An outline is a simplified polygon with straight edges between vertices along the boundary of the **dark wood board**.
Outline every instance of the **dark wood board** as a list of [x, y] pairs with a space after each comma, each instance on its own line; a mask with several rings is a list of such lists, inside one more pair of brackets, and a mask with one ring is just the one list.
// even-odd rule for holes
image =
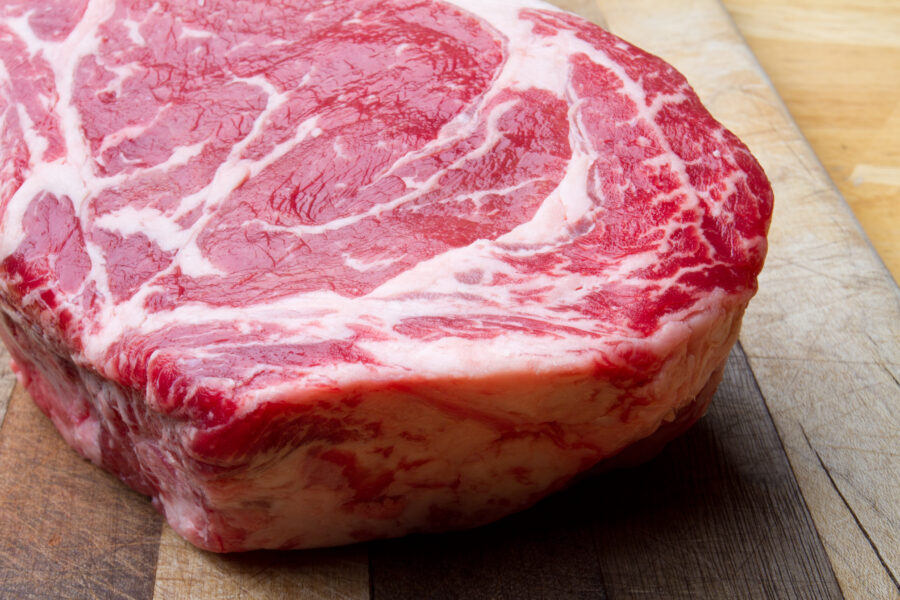
[[840, 590], [743, 352], [737, 347], [729, 360], [724, 379], [707, 415], [683, 437], [670, 444], [660, 456], [643, 467], [597, 476], [547, 500], [527, 512], [482, 529], [439, 536], [425, 536], [380, 542], [370, 548], [374, 599], [450, 598], [710, 598], [841, 598]]
[[[8, 379], [0, 373], [0, 598], [311, 598], [552, 597], [630, 598], [834, 597], [839, 594], [806, 509], [808, 504], [845, 595], [850, 598], [898, 598], [897, 429], [900, 296], [746, 46], [716, 0], [553, 0], [561, 6], [606, 16], [612, 30], [671, 61], [687, 75], [712, 111], [747, 142], [768, 171], [778, 197], [767, 266], [745, 320], [742, 339], [781, 437], [778, 441], [745, 362], [734, 363], [706, 419], [652, 463], [640, 469], [598, 477], [541, 504], [535, 510], [477, 531], [322, 551], [217, 557], [189, 548], [160, 521], [147, 502], [68, 451], [51, 426], [19, 389], [4, 423]], [[786, 469], [782, 442], [795, 472]]]
[[50, 421], [36, 407], [21, 386], [15, 386], [0, 433], [0, 599], [102, 598], [137, 600], [152, 597], [158, 544], [163, 519], [152, 507], [148, 499], [130, 490], [112, 476], [79, 457], [60, 437]]
[[[708, 415], [651, 462], [639, 468], [593, 477], [521, 514], [477, 530], [378, 542], [354, 550], [369, 555], [369, 589], [352, 596], [337, 593], [307, 577], [303, 597], [368, 597], [379, 599], [582, 598], [841, 598], [840, 591], [743, 351], [736, 347]], [[162, 522], [147, 501], [73, 453], [20, 388], [16, 388], [0, 433], [0, 513], [5, 517], [0, 533], [0, 598], [122, 598], [199, 597], [195, 593], [180, 593], [154, 585]], [[282, 578], [325, 562], [336, 576], [332, 550], [285, 553], [263, 552], [207, 559], [226, 563], [229, 572], [258, 577], [266, 569]], [[238, 597], [263, 597], [249, 592]]]

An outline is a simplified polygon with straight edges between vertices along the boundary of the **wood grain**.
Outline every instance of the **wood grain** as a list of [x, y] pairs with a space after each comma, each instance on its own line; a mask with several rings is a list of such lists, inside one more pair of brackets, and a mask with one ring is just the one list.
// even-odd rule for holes
[[683, 437], [670, 444], [658, 458], [641, 468], [612, 473], [588, 480], [566, 492], [546, 500], [533, 509], [486, 528], [460, 533], [409, 538], [378, 543], [370, 549], [374, 599], [603, 598], [748, 598], [841, 598], [840, 590], [744, 354], [737, 347], [729, 360], [724, 379], [707, 415]]
[[160, 531], [162, 521], [147, 499], [129, 490], [116, 479], [81, 458], [65, 444], [50, 422], [36, 407], [21, 387], [16, 387], [0, 435], [0, 513], [4, 522], [0, 528], [0, 597], [19, 600], [56, 598], [146, 600], [151, 597]]
[[16, 378], [11, 369], [9, 354], [4, 345], [0, 342], [0, 427], [2, 427], [11, 395], [16, 384]]
[[846, 0], [723, 0], [726, 6], [796, 121], [896, 280], [900, 281], [900, 112], [900, 3], [895, 0], [868, 0], [864, 2], [850, 2]]
[[[741, 338], [845, 595], [854, 598], [895, 598], [900, 592], [900, 461], [900, 292], [784, 107], [721, 5], [711, 0], [681, 0], [664, 3], [647, 0], [597, 0], [613, 31], [665, 58], [685, 73], [713, 113], [744, 140], [764, 165], [776, 191], [776, 211], [770, 235], [770, 252], [758, 293], [745, 317]], [[653, 13], [653, 18], [634, 17]]]
[[214, 554], [197, 549], [185, 541], [166, 525], [163, 531], [159, 552], [154, 600], [355, 600], [368, 597], [369, 581], [368, 557], [365, 546], [305, 551], [278, 552], [272, 551], [225, 555]]
[[[483, 598], [837, 597], [840, 589], [850, 598], [898, 598], [900, 456], [900, 295], [722, 8], [715, 0], [560, 0], [569, 7], [607, 16], [610, 29], [670, 60], [686, 73], [715, 114], [751, 145], [776, 185], [777, 203], [769, 262], [741, 338], [782, 440], [776, 438], [745, 361], [734, 361], [707, 418], [654, 462], [636, 471], [608, 474], [546, 501], [534, 510], [480, 530], [333, 550], [217, 556], [193, 549], [162, 525], [149, 503], [68, 450], [48, 422], [18, 390], [3, 421], [3, 376], [0, 372], [0, 598], [369, 598]], [[888, 186], [895, 172], [872, 160], [856, 175]], [[781, 448], [785, 448], [804, 498], [799, 493]]]

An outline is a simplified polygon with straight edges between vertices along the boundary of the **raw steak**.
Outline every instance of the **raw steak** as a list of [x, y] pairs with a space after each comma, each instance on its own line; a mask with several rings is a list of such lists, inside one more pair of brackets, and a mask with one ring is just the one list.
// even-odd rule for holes
[[772, 197], [765, 175], [742, 143], [712, 119], [675, 69], [597, 27], [539, 2], [527, 0], [171, 0], [13, 0], [0, 7], [0, 174], [0, 299], [3, 333], [21, 380], [73, 448], [152, 498], [174, 528], [198, 546], [218, 551], [316, 546], [481, 524], [522, 509], [640, 440], [656, 446], [698, 418], [712, 394], [763, 262]]

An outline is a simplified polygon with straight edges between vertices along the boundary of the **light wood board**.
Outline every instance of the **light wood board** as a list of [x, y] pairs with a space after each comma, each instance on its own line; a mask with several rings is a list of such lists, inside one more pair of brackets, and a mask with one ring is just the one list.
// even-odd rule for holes
[[801, 129], [856, 216], [896, 281], [900, 281], [900, 116], [900, 1], [890, 0], [724, 0], [725, 4]]
[[[770, 252], [758, 292], [746, 316], [741, 339], [845, 594], [852, 597], [891, 598], [900, 591], [900, 424], [900, 292], [860, 229], [852, 214], [791, 118], [721, 5], [705, 0], [681, 0], [663, 3], [646, 0], [598, 1], [613, 31], [672, 62], [687, 76], [712, 112], [748, 144], [765, 168], [775, 188], [776, 208], [770, 236]], [[635, 14], [653, 14], [653, 18], [635, 19]]]
[[15, 389], [0, 437], [0, 514], [11, 517], [0, 530], [0, 598], [102, 598], [186, 600], [317, 599], [334, 600], [452, 598], [478, 599], [667, 598], [794, 598], [816, 600], [842, 597], [838, 585], [743, 351], [736, 348], [707, 417], [652, 462], [640, 468], [597, 476], [526, 511], [493, 525], [466, 532], [408, 538], [334, 549], [218, 555], [197, 550], [172, 532], [146, 500], [70, 451], [20, 386]]

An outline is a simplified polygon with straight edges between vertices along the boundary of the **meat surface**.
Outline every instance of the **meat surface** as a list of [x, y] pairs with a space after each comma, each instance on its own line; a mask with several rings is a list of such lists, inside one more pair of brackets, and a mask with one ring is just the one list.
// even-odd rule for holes
[[204, 0], [17, 0], [0, 5], [0, 328], [22, 382], [70, 445], [152, 499], [176, 531], [198, 546], [217, 551], [309, 547], [479, 525], [524, 508], [642, 440], [648, 449], [679, 433], [704, 411], [734, 341], [764, 258], [773, 197], [766, 176], [746, 148], [708, 114], [681, 75], [669, 65], [573, 15], [532, 0]]

